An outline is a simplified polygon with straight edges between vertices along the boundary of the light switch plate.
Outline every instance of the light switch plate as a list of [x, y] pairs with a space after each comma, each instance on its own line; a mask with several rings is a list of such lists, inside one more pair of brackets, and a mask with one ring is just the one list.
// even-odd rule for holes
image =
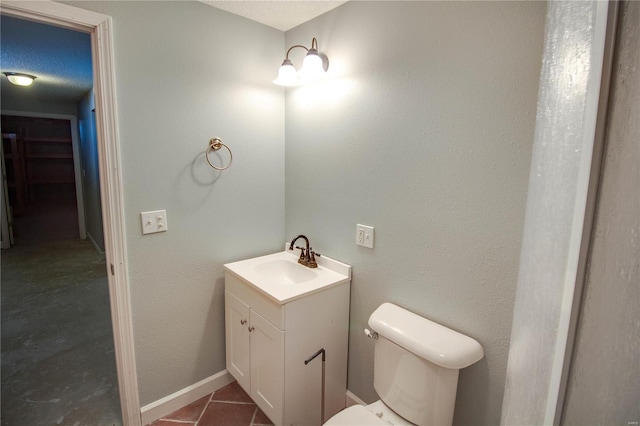
[[362, 246], [370, 248], [374, 248], [374, 227], [358, 224], [357, 223], [356, 232], [356, 244]]
[[147, 234], [160, 232], [164, 232], [168, 230], [167, 221], [166, 210], [156, 210], [158, 211], [141, 212], [141, 217], [142, 233], [143, 235]]

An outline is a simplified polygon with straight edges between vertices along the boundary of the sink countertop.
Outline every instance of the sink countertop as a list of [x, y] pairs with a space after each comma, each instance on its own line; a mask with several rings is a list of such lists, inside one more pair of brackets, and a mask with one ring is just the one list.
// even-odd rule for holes
[[[309, 268], [297, 263], [299, 252], [285, 249], [285, 251], [259, 257], [224, 264], [224, 269], [241, 279], [279, 304], [284, 304], [330, 287], [350, 281], [351, 277], [351, 266], [324, 256], [316, 257], [318, 268]], [[286, 273], [280, 275], [279, 270], [283, 266]]]

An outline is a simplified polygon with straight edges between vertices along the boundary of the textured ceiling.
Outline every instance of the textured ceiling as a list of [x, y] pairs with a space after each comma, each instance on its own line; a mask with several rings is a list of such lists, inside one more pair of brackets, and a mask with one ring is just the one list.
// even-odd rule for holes
[[1, 76], [1, 86], [3, 102], [12, 97], [34, 97], [40, 102], [65, 102], [74, 103], [81, 99], [92, 87], [91, 43], [89, 34], [14, 18], [3, 16], [0, 19], [0, 67], [2, 72], [20, 72], [35, 75], [37, 78], [31, 87], [20, 87], [10, 84], [5, 76]]
[[327, 0], [315, 0], [311, 1], [305, 0], [290, 1], [268, 0], [254, 0], [250, 1], [240, 0], [214, 1], [210, 0], [200, 0], [202, 2], [215, 7], [244, 17], [261, 23], [283, 31], [286, 31], [318, 16], [346, 2], [346, 0], [339, 1]]

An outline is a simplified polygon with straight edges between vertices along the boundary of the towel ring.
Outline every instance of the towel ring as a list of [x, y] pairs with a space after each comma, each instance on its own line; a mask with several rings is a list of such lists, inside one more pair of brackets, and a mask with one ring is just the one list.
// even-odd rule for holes
[[[220, 171], [225, 170], [229, 168], [232, 162], [233, 157], [232, 153], [230, 149], [227, 145], [223, 144], [220, 138], [215, 137], [215, 138], [210, 139], [208, 146], [205, 152], [205, 156], [208, 163], [211, 167], [215, 169]], [[226, 166], [222, 167], [218, 167], [213, 164], [210, 160], [208, 156], [210, 150], [217, 151], [223, 147], [228, 150], [230, 157], [229, 162]]]

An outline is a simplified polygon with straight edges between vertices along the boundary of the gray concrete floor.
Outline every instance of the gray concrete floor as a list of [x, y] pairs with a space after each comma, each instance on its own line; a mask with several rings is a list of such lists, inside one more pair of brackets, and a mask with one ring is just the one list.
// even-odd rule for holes
[[105, 264], [88, 241], [73, 235], [74, 227], [69, 225], [63, 212], [57, 212], [16, 220], [16, 230], [22, 237], [17, 237], [15, 246], [1, 253], [2, 270], [1, 293], [1, 424], [5, 426], [42, 425], [121, 425], [120, 410]]

